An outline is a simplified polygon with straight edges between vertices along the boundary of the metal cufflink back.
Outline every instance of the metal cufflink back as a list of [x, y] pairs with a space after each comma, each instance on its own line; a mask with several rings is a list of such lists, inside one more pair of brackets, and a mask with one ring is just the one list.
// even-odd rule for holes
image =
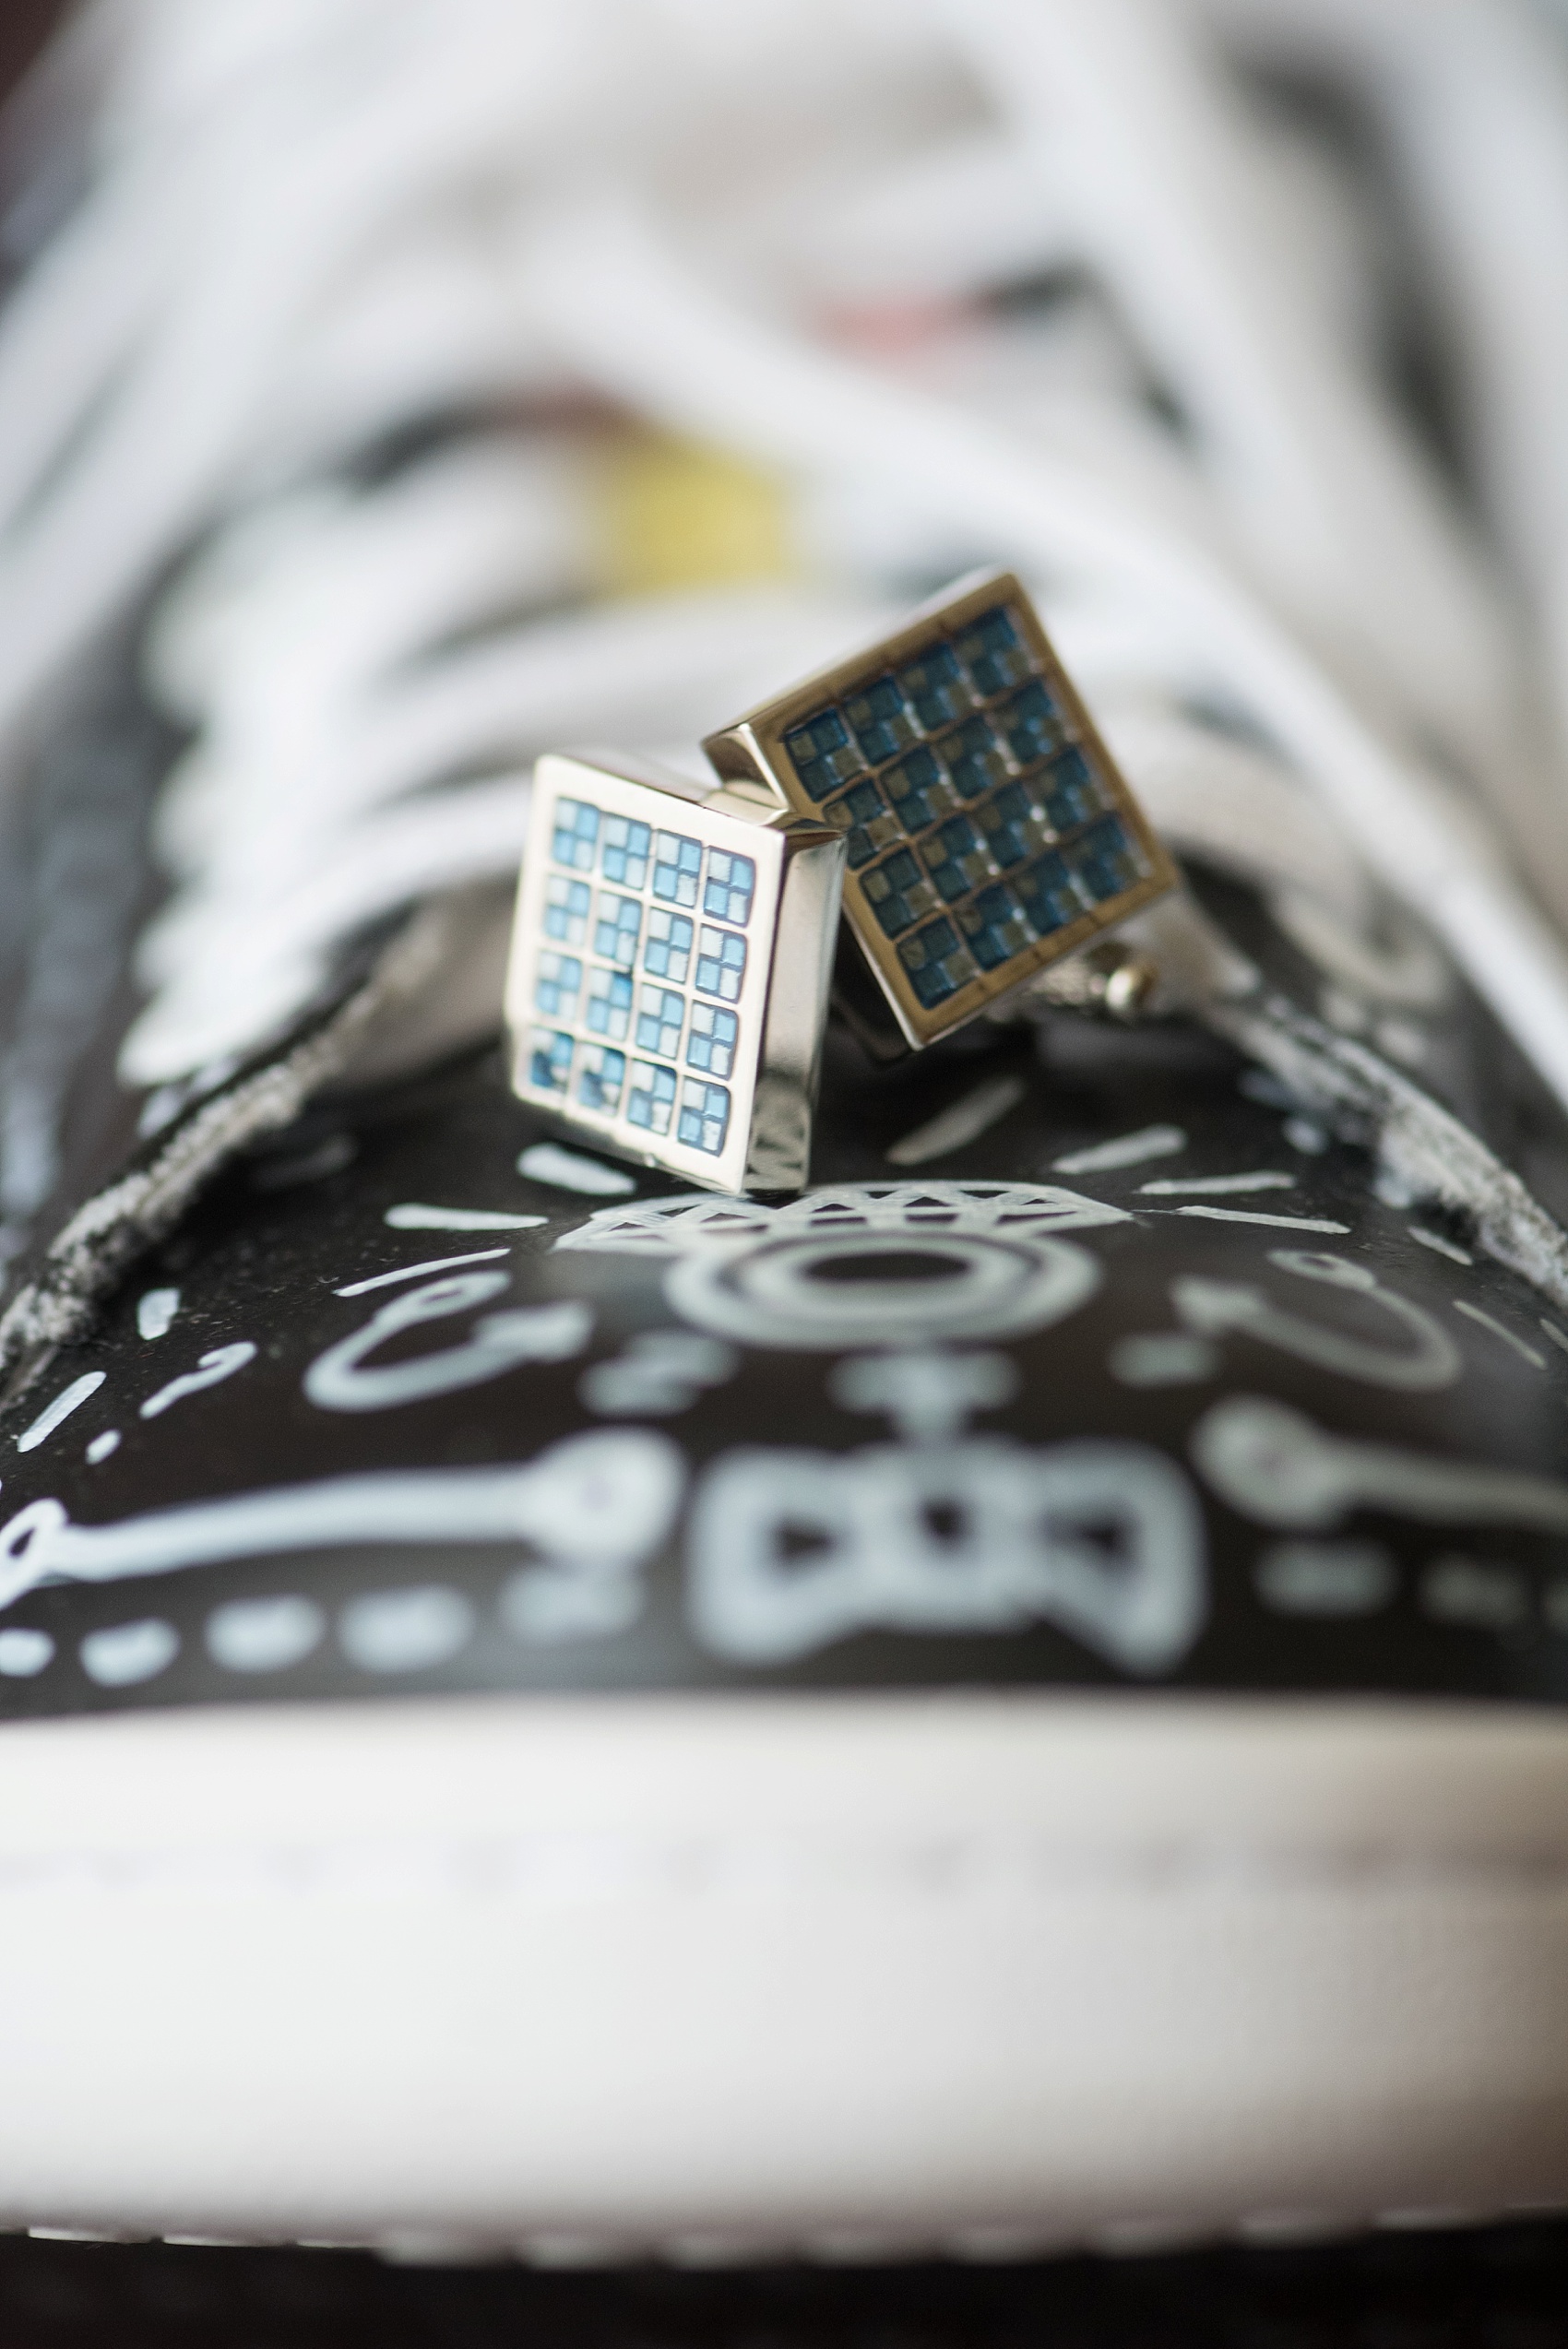
[[506, 982], [515, 1093], [594, 1145], [723, 1192], [790, 1192], [804, 1186], [828, 992], [870, 1049], [886, 1058], [936, 1042], [1164, 894], [1179, 877], [1090, 722], [1016, 579], [1004, 572], [962, 584], [873, 647], [812, 677], [705, 741], [721, 785], [706, 795], [683, 778], [622, 757], [550, 755], [540, 760]]

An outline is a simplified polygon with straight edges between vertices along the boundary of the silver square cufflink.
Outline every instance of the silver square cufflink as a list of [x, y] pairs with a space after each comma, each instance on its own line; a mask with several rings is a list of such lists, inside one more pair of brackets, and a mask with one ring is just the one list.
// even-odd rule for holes
[[838, 971], [841, 1004], [873, 1048], [891, 1054], [932, 1044], [1170, 889], [1179, 876], [1091, 722], [1016, 577], [992, 572], [934, 599], [889, 637], [802, 682], [704, 742], [719, 775], [766, 788], [800, 816], [830, 825], [846, 842], [844, 914], [861, 955]]
[[506, 1002], [514, 1093], [593, 1145], [724, 1192], [798, 1192], [804, 1184], [839, 909], [844, 852], [841, 835], [818, 818], [801, 821], [773, 793], [717, 789], [705, 795], [679, 777], [633, 760], [552, 754], [539, 760], [507, 978]]

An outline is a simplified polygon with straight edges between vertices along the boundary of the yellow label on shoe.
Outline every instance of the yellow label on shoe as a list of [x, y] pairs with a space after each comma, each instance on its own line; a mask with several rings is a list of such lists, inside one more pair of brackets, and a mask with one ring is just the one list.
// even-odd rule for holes
[[788, 575], [796, 570], [788, 525], [787, 496], [783, 483], [717, 449], [646, 433], [629, 431], [604, 443], [598, 462], [606, 545], [604, 587], [611, 595], [646, 594]]

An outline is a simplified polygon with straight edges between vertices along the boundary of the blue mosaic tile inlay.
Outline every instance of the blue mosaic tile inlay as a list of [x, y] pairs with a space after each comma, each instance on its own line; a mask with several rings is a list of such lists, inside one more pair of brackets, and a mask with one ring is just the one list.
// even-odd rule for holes
[[828, 821], [846, 833], [846, 856], [850, 870], [859, 870], [881, 848], [899, 837], [907, 827], [890, 808], [876, 782], [866, 777], [826, 805], [825, 812]]
[[889, 770], [883, 779], [890, 805], [905, 836], [912, 836], [939, 821], [960, 804], [959, 793], [952, 776], [932, 749], [923, 746]]
[[996, 875], [998, 868], [972, 819], [964, 813], [949, 818], [921, 846], [922, 861], [944, 899], [951, 905]]
[[965, 722], [954, 738], [948, 765], [956, 789], [967, 800], [1001, 787], [1008, 780], [1013, 771], [1004, 740], [990, 717], [981, 713]]
[[724, 1086], [691, 1077], [684, 1081], [677, 1132], [679, 1139], [690, 1147], [716, 1156], [722, 1151], [727, 1134], [731, 1097]]
[[683, 984], [687, 977], [695, 926], [688, 917], [656, 908], [649, 915], [647, 941], [644, 955], [644, 967], [649, 974], [677, 985]]
[[1004, 706], [999, 715], [1002, 730], [1013, 757], [1019, 766], [1027, 766], [1045, 758], [1063, 746], [1068, 737], [1064, 718], [1044, 685], [1038, 678]]
[[1014, 884], [1036, 933], [1042, 938], [1074, 921], [1086, 910], [1086, 903], [1075, 884], [1075, 878], [1063, 856], [1051, 850], [1016, 876]]
[[696, 907], [702, 853], [700, 842], [688, 836], [660, 831], [657, 837], [652, 887], [654, 897], [683, 907]]
[[851, 738], [843, 716], [834, 708], [820, 713], [785, 736], [785, 746], [796, 772], [809, 795], [819, 802], [864, 767], [864, 762]]
[[553, 860], [557, 864], [587, 872], [593, 868], [600, 818], [599, 810], [590, 804], [561, 798], [556, 803], [552, 848]]
[[1090, 902], [1096, 902], [1133, 886], [1143, 870], [1135, 845], [1117, 816], [1106, 815], [1064, 852], [1079, 889]]
[[944, 917], [920, 931], [899, 946], [899, 958], [909, 974], [917, 998], [926, 1009], [936, 1007], [976, 976], [976, 965], [950, 919]]
[[1033, 943], [1038, 934], [1012, 888], [1001, 884], [979, 893], [959, 917], [968, 950], [982, 971], [996, 968]]
[[606, 879], [639, 892], [646, 884], [652, 834], [650, 825], [624, 817], [606, 817], [600, 867]]
[[846, 702], [845, 714], [864, 759], [871, 765], [880, 765], [919, 740], [921, 730], [917, 716], [904, 697], [897, 680], [889, 675]]
[[580, 1059], [578, 1079], [578, 1098], [583, 1108], [602, 1113], [612, 1113], [618, 1107], [626, 1067], [625, 1056], [618, 1050], [606, 1047], [584, 1047]]
[[581, 986], [583, 965], [577, 957], [545, 952], [540, 957], [534, 1000], [538, 1009], [551, 1018], [572, 1019], [575, 1015], [577, 996]]
[[991, 852], [999, 869], [1005, 871], [1049, 844], [1054, 834], [1045, 810], [1030, 785], [1020, 782], [1009, 783], [974, 811], [975, 819], [986, 836]]
[[586, 943], [591, 894], [588, 884], [552, 875], [547, 884], [544, 925], [546, 933], [551, 940], [578, 947]]
[[701, 992], [719, 996], [729, 1002], [738, 1001], [744, 974], [746, 956], [746, 941], [735, 933], [704, 925], [699, 934], [695, 985]]
[[529, 1053], [529, 1074], [532, 1084], [547, 1092], [564, 1094], [568, 1083], [574, 1050], [574, 1038], [568, 1034], [535, 1030], [530, 1039]]
[[643, 912], [638, 900], [600, 891], [596, 908], [593, 946], [594, 954], [628, 969], [635, 964]]
[[643, 1062], [634, 1062], [626, 1113], [630, 1124], [661, 1138], [669, 1133], [675, 1106], [677, 1081], [673, 1069]]
[[634, 985], [629, 973], [598, 967], [590, 972], [583, 1022], [591, 1034], [619, 1042], [625, 1040], [630, 1026]]
[[861, 886], [882, 928], [889, 938], [897, 938], [928, 910], [939, 903], [938, 894], [910, 848], [905, 847], [866, 874]]
[[717, 1005], [695, 1002], [692, 1006], [686, 1060], [690, 1066], [715, 1077], [729, 1077], [732, 1071], [740, 1025], [735, 1013]]
[[976, 704], [976, 691], [951, 645], [939, 645], [899, 674], [899, 687], [927, 734], [935, 734], [967, 715]]
[[710, 848], [701, 909], [713, 919], [743, 927], [749, 919], [755, 884], [755, 864], [751, 859]]
[[932, 1010], [981, 972], [993, 970], [1138, 884], [1149, 872], [1134, 832], [1116, 814], [1114, 790], [1103, 785], [1067, 711], [1038, 668], [1028, 632], [1009, 607], [1000, 603], [929, 645], [899, 671], [879, 676], [787, 732], [783, 743], [801, 785], [845, 836], [849, 869], [879, 927], [897, 948], [917, 1001]]
[[677, 1056], [684, 1019], [685, 999], [679, 991], [645, 984], [641, 990], [636, 1039], [638, 1049], [671, 1060]]
[[982, 697], [989, 700], [1024, 681], [1034, 667], [1026, 642], [1009, 611], [999, 606], [972, 622], [956, 641], [956, 653]]
[[[747, 969], [748, 938], [759, 886], [755, 859], [638, 819], [609, 813], [588, 801], [561, 798], [551, 812], [549, 837], [552, 869], [544, 884], [543, 931], [532, 973], [532, 1002], [550, 1026], [532, 1031], [524, 1062], [529, 1086], [543, 1094], [625, 1126], [643, 1138], [678, 1142], [712, 1157], [723, 1151], [733, 1112], [732, 1081], [742, 1051], [740, 1002]], [[843, 725], [826, 732], [825, 756], [846, 751], [856, 772], [860, 761]], [[895, 839], [898, 829], [872, 785], [872, 797]], [[598, 887], [577, 875], [595, 873]]]
[[1104, 812], [1106, 803], [1091, 771], [1080, 750], [1069, 749], [1045, 771], [1044, 811], [1053, 830], [1060, 837]]

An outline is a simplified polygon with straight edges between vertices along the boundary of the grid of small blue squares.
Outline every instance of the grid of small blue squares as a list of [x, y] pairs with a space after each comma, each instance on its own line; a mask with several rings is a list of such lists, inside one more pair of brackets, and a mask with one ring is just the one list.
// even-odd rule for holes
[[588, 801], [560, 798], [553, 810], [540, 946], [534, 971], [534, 1005], [542, 1022], [529, 1038], [529, 1077], [535, 1089], [594, 1113], [621, 1119], [647, 1138], [671, 1138], [714, 1157], [724, 1149], [733, 1108], [730, 1089], [739, 1042], [738, 1003], [745, 974], [756, 871], [754, 860], [646, 822], [610, 813]]
[[1040, 674], [1026, 633], [1008, 606], [999, 605], [928, 645], [903, 669], [878, 676], [785, 734], [785, 746], [803, 789], [846, 838], [848, 865], [871, 912], [897, 954], [918, 1002], [932, 1011], [968, 984], [1133, 888], [1149, 871], [1140, 844]]

